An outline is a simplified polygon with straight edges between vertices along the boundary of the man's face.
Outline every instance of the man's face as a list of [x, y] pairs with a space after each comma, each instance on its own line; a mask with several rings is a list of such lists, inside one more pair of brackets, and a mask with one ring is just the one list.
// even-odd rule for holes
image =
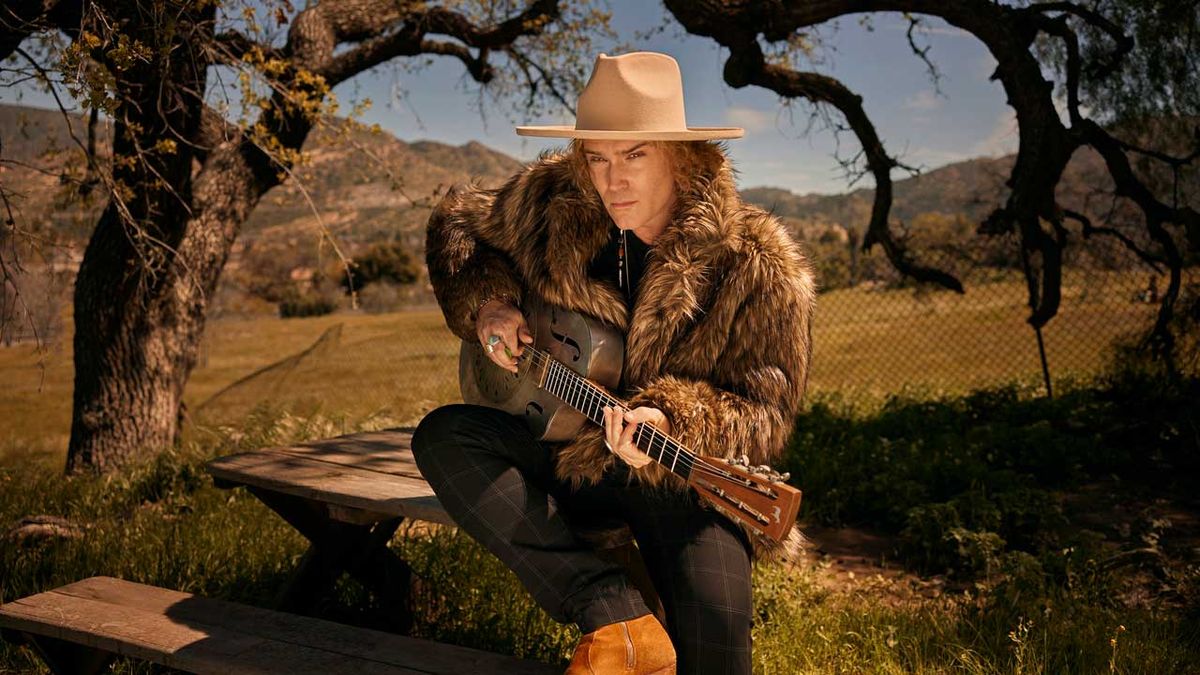
[[582, 146], [592, 181], [613, 221], [623, 230], [634, 230], [644, 241], [653, 241], [668, 222], [674, 205], [676, 193], [670, 158], [660, 146], [648, 141], [614, 141], [586, 140]]

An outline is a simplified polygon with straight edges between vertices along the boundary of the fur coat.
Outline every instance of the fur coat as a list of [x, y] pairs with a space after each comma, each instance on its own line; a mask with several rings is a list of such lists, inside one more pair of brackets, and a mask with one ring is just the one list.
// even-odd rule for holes
[[[552, 304], [595, 317], [620, 329], [627, 336], [624, 372], [630, 407], [647, 406], [662, 410], [670, 422], [672, 435], [698, 454], [726, 458], [748, 455], [752, 464], [775, 464], [786, 445], [808, 379], [811, 349], [810, 327], [815, 295], [814, 275], [807, 258], [774, 216], [740, 201], [728, 161], [719, 145], [711, 145], [703, 166], [692, 174], [688, 190], [678, 193], [673, 218], [651, 248], [632, 311], [613, 282], [588, 277], [588, 263], [601, 251], [614, 226], [590, 180], [573, 170], [566, 154], [544, 155], [497, 189], [464, 188], [451, 191], [434, 210], [427, 228], [427, 261], [431, 282], [450, 330], [463, 340], [476, 340], [474, 311], [488, 298], [505, 295], [518, 301], [534, 293]], [[573, 483], [596, 480], [618, 458], [605, 447], [601, 427], [591, 426], [557, 451], [556, 472]], [[649, 485], [683, 485], [663, 467], [652, 463], [633, 473]]]

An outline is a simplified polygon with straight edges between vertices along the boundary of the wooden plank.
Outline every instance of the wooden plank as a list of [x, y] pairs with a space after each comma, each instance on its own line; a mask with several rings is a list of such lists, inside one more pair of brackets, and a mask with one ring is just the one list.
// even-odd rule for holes
[[335, 446], [348, 451], [373, 455], [390, 453], [402, 450], [407, 452], [411, 457], [411, 441], [414, 429], [408, 428], [396, 428], [383, 430], [350, 434], [299, 444], [291, 447], [306, 447], [317, 448], [329, 446]]
[[341, 466], [345, 466], [424, 481], [424, 477], [420, 472], [410, 451], [405, 450], [385, 455], [374, 455], [355, 452], [345, 446], [330, 445], [318, 447], [279, 447], [262, 449], [266, 451], [305, 458], [315, 461], [321, 461]]
[[208, 470], [216, 478], [243, 485], [250, 485], [323, 503], [333, 504], [393, 516], [400, 516], [445, 524], [453, 524], [428, 484], [422, 480], [331, 464], [273, 450], [264, 450], [219, 458], [209, 463]]
[[14, 629], [54, 637], [195, 672], [263, 672], [448, 673], [466, 672], [543, 673], [558, 672], [555, 667], [467, 648], [452, 646], [252, 607], [104, 577], [97, 577], [0, 606], [0, 624]]
[[292, 454], [384, 472], [421, 477], [412, 455], [411, 446], [412, 431], [407, 428], [357, 433], [288, 446], [279, 446], [266, 449]]
[[325, 476], [345, 477], [351, 481], [358, 481], [365, 485], [388, 486], [388, 490], [402, 490], [404, 495], [419, 496], [433, 494], [432, 489], [423, 478], [380, 472], [313, 459], [273, 449], [265, 449], [216, 459], [210, 462], [210, 473], [223, 475], [232, 471], [241, 471], [251, 475], [259, 475], [265, 467], [279, 477], [288, 480], [308, 480], [314, 477]]

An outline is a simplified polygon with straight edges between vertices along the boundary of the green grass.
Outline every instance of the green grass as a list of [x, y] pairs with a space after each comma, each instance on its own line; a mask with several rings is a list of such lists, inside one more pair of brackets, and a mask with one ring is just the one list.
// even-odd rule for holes
[[[1185, 672], [1200, 667], [1196, 617], [1174, 609], [1135, 608], [1060, 584], [1027, 581], [1014, 573], [1012, 582], [970, 587], [928, 599], [899, 597], [884, 580], [863, 579], [856, 585], [833, 589], [821, 583], [820, 566], [761, 566], [755, 570], [755, 660], [757, 672], [944, 673], [1106, 672], [1114, 652], [1109, 641], [1123, 625], [1115, 655], [1115, 673]], [[83, 526], [84, 537], [0, 548], [0, 600], [10, 600], [99, 573], [267, 607], [302, 554], [304, 542], [292, 529], [245, 492], [218, 490], [203, 471], [203, 462], [213, 454], [330, 435], [346, 426], [344, 419], [304, 418], [262, 409], [235, 430], [218, 431], [116, 477], [61, 477], [56, 463], [44, 460], [10, 464], [0, 470], [0, 522], [10, 523], [27, 514], [57, 514]], [[578, 635], [574, 628], [559, 626], [533, 604], [512, 574], [455, 528], [421, 527], [404, 531], [391, 544], [412, 562], [419, 580], [415, 589], [416, 635], [563, 664]], [[321, 615], [366, 626], [382, 626], [387, 619], [372, 598], [348, 580], [319, 606]], [[28, 649], [0, 645], [0, 671], [26, 672], [41, 667]], [[1001, 415], [1022, 403], [996, 398], [989, 413]], [[121, 662], [116, 672], [143, 672], [144, 665]], [[806, 492], [811, 503], [826, 486], [816, 481]], [[864, 424], [897, 424], [868, 415]], [[852, 472], [839, 487], [858, 481]]]

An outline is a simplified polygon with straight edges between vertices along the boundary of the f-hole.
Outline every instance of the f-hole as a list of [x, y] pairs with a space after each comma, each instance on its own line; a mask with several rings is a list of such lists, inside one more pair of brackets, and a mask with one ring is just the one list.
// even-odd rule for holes
[[560, 332], [556, 330], [557, 320], [557, 310], [551, 313], [550, 330], [552, 338], [568, 349], [570, 353], [569, 361], [576, 362], [580, 360], [582, 355], [582, 350], [578, 342], [568, 334]]

